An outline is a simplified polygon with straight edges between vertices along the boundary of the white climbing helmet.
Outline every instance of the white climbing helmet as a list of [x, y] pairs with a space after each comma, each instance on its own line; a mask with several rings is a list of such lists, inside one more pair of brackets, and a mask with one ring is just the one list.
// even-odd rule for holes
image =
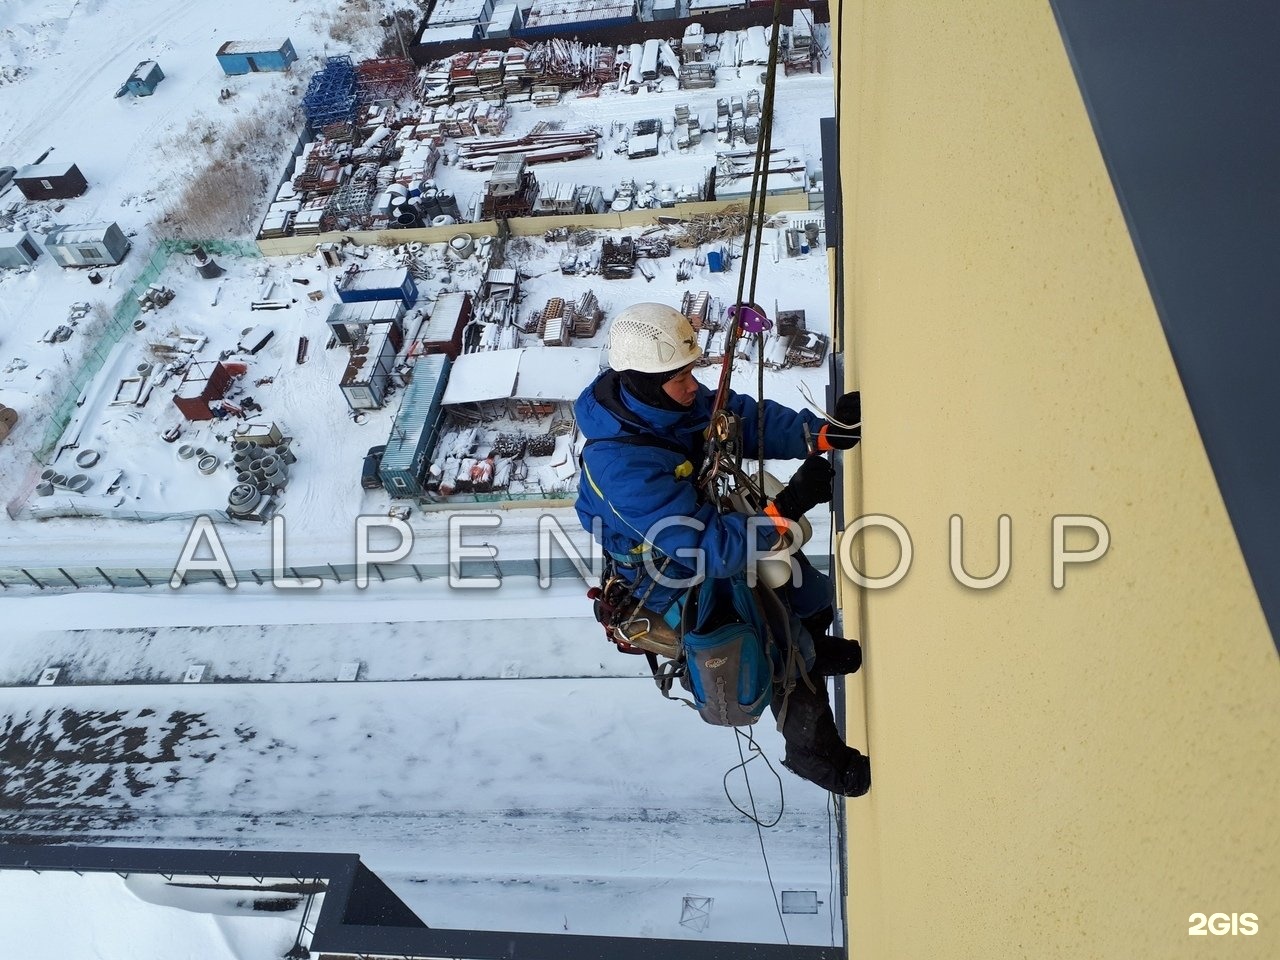
[[646, 373], [658, 373], [676, 371], [698, 359], [702, 354], [696, 334], [687, 318], [677, 310], [667, 305], [655, 303], [639, 303], [628, 307], [619, 313], [612, 322], [606, 347], [611, 368], [617, 371], [633, 370]]

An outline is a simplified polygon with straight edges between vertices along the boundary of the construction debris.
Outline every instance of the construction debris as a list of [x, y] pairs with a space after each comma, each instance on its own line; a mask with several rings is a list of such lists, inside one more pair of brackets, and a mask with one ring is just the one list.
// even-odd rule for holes
[[174, 298], [176, 294], [171, 288], [161, 285], [151, 284], [143, 294], [137, 298], [139, 305], [143, 312], [161, 309], [169, 304]]

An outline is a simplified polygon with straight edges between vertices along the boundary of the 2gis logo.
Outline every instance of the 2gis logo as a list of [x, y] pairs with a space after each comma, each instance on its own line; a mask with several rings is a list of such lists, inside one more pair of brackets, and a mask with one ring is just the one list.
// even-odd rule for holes
[[1208, 915], [1201, 913], [1193, 913], [1189, 918], [1189, 927], [1188, 934], [1192, 936], [1205, 936], [1211, 934], [1218, 936], [1227, 935], [1237, 935], [1252, 936], [1258, 932], [1258, 919], [1255, 913], [1234, 913], [1215, 913]]

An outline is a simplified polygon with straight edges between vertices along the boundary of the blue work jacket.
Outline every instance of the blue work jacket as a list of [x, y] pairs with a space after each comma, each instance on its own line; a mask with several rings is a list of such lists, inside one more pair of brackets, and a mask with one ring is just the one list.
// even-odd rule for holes
[[[748, 536], [757, 536], [756, 550], [765, 552], [776, 542], [776, 528], [765, 518], [751, 526], [748, 515], [719, 511], [701, 499], [694, 481], [701, 465], [703, 438], [714, 404], [714, 392], [703, 384], [690, 408], [674, 412], [644, 404], [623, 387], [617, 374], [608, 370], [584, 390], [574, 405], [578, 428], [589, 442], [585, 447], [576, 507], [581, 522], [614, 559], [634, 569], [621, 571], [630, 580], [644, 572], [644, 557], [662, 568], [662, 577], [694, 583], [698, 576], [728, 578], [745, 572], [749, 554]], [[812, 413], [792, 410], [766, 399], [763, 409], [766, 459], [802, 459], [808, 454], [804, 426], [816, 437], [824, 421]], [[744, 451], [751, 455], [758, 449], [759, 408], [756, 399], [731, 392], [726, 407], [741, 418]], [[684, 590], [659, 584], [647, 595], [646, 606], [661, 614]], [[609, 438], [640, 435], [656, 438], [651, 442], [607, 442]]]

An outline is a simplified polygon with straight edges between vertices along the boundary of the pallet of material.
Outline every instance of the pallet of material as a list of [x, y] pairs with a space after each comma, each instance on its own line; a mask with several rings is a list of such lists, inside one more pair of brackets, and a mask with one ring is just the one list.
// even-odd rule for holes
[[531, 100], [535, 106], [553, 106], [559, 103], [561, 96], [560, 88], [556, 85], [535, 84], [531, 92]]

